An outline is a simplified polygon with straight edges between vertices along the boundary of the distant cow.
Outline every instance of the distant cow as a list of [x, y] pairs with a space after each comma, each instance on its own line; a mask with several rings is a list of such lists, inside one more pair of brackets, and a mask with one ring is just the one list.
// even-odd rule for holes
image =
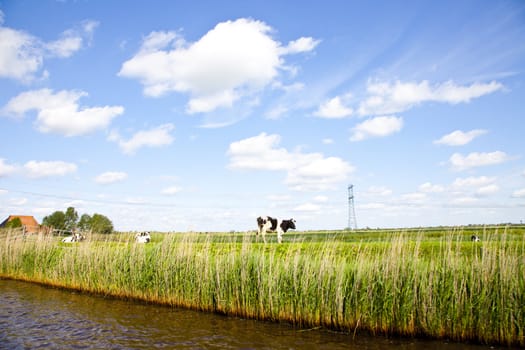
[[265, 238], [266, 232], [277, 232], [277, 238], [279, 243], [282, 243], [282, 235], [290, 229], [296, 229], [295, 223], [295, 219], [283, 220], [279, 221], [278, 219], [267, 216], [263, 217], [258, 217], [257, 220], [258, 228], [257, 235], [261, 234], [263, 238], [264, 242], [266, 242]]
[[80, 234], [81, 233], [74, 233], [70, 236], [66, 237], [62, 239], [62, 242], [66, 243], [70, 243], [79, 242], [85, 240], [85, 236]]
[[479, 242], [480, 240], [480, 238], [476, 235], [472, 235], [471, 237], [471, 241], [475, 242]]
[[149, 232], [145, 231], [146, 232], [141, 232], [136, 234], [135, 237], [136, 242], [139, 243], [148, 243], [151, 241], [151, 237]]

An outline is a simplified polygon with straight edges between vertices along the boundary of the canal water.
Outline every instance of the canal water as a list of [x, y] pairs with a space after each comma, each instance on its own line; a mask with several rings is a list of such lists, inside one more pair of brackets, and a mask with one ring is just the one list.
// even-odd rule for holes
[[494, 349], [494, 347], [423, 340], [377, 337], [360, 334], [349, 334], [334, 332], [323, 329], [298, 329], [286, 324], [269, 323], [187, 310], [113, 299], [50, 288], [34, 284], [17, 281], [0, 279], [0, 349], [212, 349], [364, 349], [371, 350], [380, 349], [471, 350]]

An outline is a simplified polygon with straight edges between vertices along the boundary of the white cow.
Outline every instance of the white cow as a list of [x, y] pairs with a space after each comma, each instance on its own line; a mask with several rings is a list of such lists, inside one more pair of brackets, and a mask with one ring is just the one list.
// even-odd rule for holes
[[257, 220], [258, 228], [257, 235], [261, 234], [265, 243], [267, 242], [265, 238], [266, 232], [277, 232], [278, 243], [282, 243], [282, 239], [283, 233], [287, 232], [288, 229], [296, 229], [295, 222], [297, 222], [293, 219], [279, 221], [278, 219], [267, 216], [263, 217], [258, 217]]
[[136, 242], [139, 243], [148, 243], [151, 241], [151, 237], [149, 232], [147, 231], [143, 232], [141, 232], [136, 234], [135, 237]]
[[79, 242], [85, 240], [85, 236], [80, 234], [81, 233], [73, 233], [72, 235], [64, 238], [62, 240], [63, 243], [70, 243]]

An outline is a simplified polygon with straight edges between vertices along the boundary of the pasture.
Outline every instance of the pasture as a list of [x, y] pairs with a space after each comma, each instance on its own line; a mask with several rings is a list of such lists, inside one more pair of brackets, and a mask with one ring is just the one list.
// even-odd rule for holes
[[[16, 231], [0, 231], [0, 277], [18, 279], [98, 294], [257, 319], [292, 323], [300, 327], [324, 327], [345, 332], [427, 337], [492, 344], [525, 346], [525, 226], [496, 226], [392, 230], [287, 232], [283, 244], [276, 244], [276, 235], [267, 235], [267, 244], [256, 240], [255, 232], [224, 233], [151, 233], [151, 243], [135, 244], [135, 232], [104, 235], [90, 234], [82, 243], [62, 244], [57, 236], [19, 236]], [[471, 242], [473, 233], [481, 238], [480, 242]]]

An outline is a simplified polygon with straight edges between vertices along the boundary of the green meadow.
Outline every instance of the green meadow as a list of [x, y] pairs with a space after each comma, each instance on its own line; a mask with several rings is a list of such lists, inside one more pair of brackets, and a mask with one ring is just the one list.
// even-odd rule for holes
[[[152, 233], [152, 242], [148, 244], [135, 244], [133, 232], [105, 235], [89, 234], [86, 241], [71, 244], [61, 243], [59, 237], [35, 235], [23, 237], [18, 230], [0, 231], [0, 277], [18, 279], [97, 294], [256, 319], [291, 323], [299, 327], [323, 327], [344, 332], [426, 337], [491, 344], [525, 346], [525, 226], [507, 226], [345, 231], [295, 232], [284, 234], [284, 244], [277, 244], [275, 235], [268, 235], [266, 244], [256, 238], [254, 232], [224, 233]], [[481, 238], [481, 242], [471, 242], [473, 233]]]

